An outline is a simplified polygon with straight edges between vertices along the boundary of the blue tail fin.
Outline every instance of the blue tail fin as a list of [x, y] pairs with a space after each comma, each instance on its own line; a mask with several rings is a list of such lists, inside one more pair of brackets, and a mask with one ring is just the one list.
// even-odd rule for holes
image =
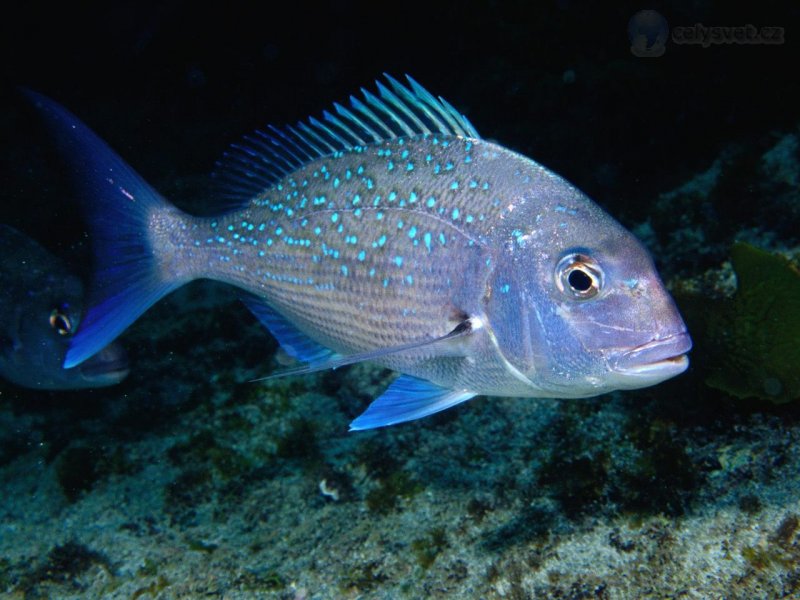
[[148, 233], [148, 222], [156, 214], [176, 217], [178, 212], [154, 190], [105, 143], [75, 116], [57, 103], [35, 92], [22, 90], [40, 111], [55, 134], [60, 147], [72, 166], [75, 178], [80, 187], [95, 259], [93, 278], [88, 299], [88, 309], [66, 355], [64, 368], [74, 367], [101, 350], [158, 300], [185, 281], [166, 281], [159, 273], [156, 261], [157, 257], [150, 245]]

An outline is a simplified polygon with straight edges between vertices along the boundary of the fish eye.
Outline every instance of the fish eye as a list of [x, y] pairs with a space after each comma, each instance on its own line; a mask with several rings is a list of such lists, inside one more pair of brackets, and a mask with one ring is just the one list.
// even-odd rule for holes
[[57, 307], [52, 310], [50, 314], [49, 321], [50, 325], [59, 335], [64, 336], [70, 335], [72, 332], [73, 325], [71, 320], [67, 313], [61, 308]]
[[560, 260], [556, 268], [556, 280], [559, 290], [573, 298], [582, 299], [594, 298], [599, 292], [602, 286], [603, 274], [597, 262], [587, 255], [575, 253], [571, 253]]

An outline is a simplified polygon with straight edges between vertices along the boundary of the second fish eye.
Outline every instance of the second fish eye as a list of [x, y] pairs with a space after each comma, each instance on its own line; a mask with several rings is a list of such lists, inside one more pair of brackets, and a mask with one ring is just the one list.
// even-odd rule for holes
[[62, 308], [58, 307], [52, 310], [50, 314], [49, 321], [51, 326], [59, 335], [64, 336], [70, 335], [72, 333], [73, 325], [69, 316]]

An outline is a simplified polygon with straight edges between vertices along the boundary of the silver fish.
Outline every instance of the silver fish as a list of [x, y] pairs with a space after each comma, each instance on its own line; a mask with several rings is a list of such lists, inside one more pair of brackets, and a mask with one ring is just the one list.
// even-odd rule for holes
[[0, 376], [24, 387], [57, 390], [97, 387], [112, 385], [124, 379], [128, 372], [124, 351], [116, 344], [110, 345], [79, 366], [67, 369], [62, 367], [69, 343], [79, 324], [83, 302], [83, 286], [79, 279], [69, 273], [62, 261], [48, 252], [32, 239], [7, 225], [0, 225]]
[[532, 160], [480, 137], [468, 120], [443, 99], [434, 97], [409, 77], [407, 86], [388, 76], [376, 95], [370, 92], [305, 123], [257, 132], [231, 148], [221, 164], [231, 197], [241, 199], [241, 209], [212, 218], [191, 217], [165, 201], [74, 115], [47, 98], [31, 93], [75, 165], [77, 178], [84, 188], [98, 268], [89, 311], [68, 352], [65, 367], [78, 365], [113, 339], [158, 299], [194, 278], [209, 278], [229, 283], [246, 291], [245, 301], [291, 355], [308, 364], [288, 373], [301, 373], [370, 360], [403, 374], [350, 425], [356, 431], [420, 418], [480, 395], [577, 398], [656, 384], [687, 369], [691, 341], [681, 317], [641, 243], [575, 187]]

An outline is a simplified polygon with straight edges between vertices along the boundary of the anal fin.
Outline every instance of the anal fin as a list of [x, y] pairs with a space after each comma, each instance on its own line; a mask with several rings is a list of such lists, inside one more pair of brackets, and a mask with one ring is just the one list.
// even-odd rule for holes
[[325, 363], [338, 356], [334, 351], [314, 341], [281, 316], [259, 298], [251, 295], [242, 295], [241, 299], [247, 307], [278, 341], [281, 347], [291, 356], [300, 361], [314, 364]]

